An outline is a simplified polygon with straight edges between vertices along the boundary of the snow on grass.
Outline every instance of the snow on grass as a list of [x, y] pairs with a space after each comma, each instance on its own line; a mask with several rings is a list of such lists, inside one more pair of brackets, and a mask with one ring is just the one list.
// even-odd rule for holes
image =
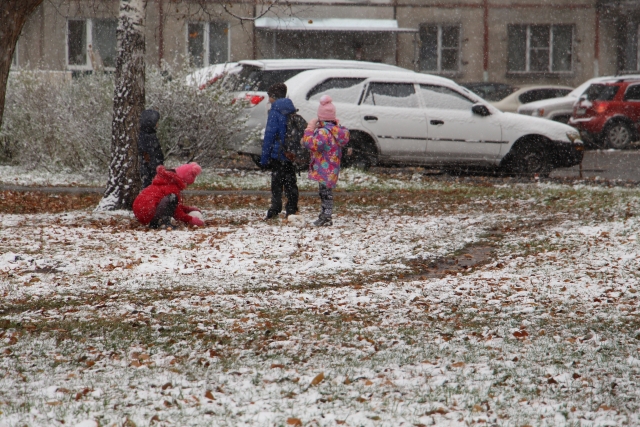
[[[376, 198], [353, 197], [338, 207], [334, 227], [319, 229], [290, 227], [283, 221], [261, 223], [262, 211], [204, 206], [209, 223], [205, 228], [152, 232], [136, 224], [128, 212], [96, 213], [88, 210], [53, 214], [1, 215], [0, 304], [0, 426], [71, 424], [96, 421], [102, 425], [307, 425], [330, 426], [467, 425], [474, 423], [510, 426], [535, 425], [638, 425], [640, 364], [637, 301], [638, 275], [638, 191], [537, 185], [503, 188], [426, 182], [427, 191], [379, 193]], [[473, 248], [489, 248], [493, 256], [467, 269], [461, 261], [479, 256]], [[313, 217], [316, 206], [303, 208], [303, 216]], [[451, 267], [434, 271], [437, 262]]]

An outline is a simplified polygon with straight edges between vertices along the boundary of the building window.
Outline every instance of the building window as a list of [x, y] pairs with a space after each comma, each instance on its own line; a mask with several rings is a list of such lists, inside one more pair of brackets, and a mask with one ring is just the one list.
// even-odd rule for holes
[[438, 73], [454, 72], [458, 72], [460, 68], [460, 26], [456, 25], [422, 25], [420, 28], [420, 70]]
[[621, 58], [620, 59], [618, 68], [620, 72], [636, 72], [640, 70], [640, 26], [637, 22], [629, 21], [623, 21], [619, 27], [619, 45]]
[[542, 73], [550, 73], [571, 72], [572, 66], [573, 26], [569, 25], [508, 25], [508, 59], [507, 68], [509, 72]]
[[190, 65], [194, 67], [202, 67], [215, 64], [229, 62], [229, 30], [228, 23], [224, 22], [212, 22], [206, 23], [202, 22], [188, 23], [187, 46]]
[[73, 19], [68, 21], [67, 30], [67, 60], [68, 68], [80, 70], [111, 69], [115, 69], [115, 61], [117, 53], [117, 39], [116, 35], [117, 25], [117, 19]]

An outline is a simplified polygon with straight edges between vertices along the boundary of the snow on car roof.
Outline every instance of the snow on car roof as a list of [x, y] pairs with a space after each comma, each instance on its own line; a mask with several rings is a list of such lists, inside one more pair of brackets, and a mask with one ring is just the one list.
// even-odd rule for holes
[[382, 63], [377, 63], [364, 61], [346, 60], [318, 59], [262, 59], [258, 60], [247, 60], [239, 61], [239, 65], [251, 65], [266, 70], [294, 69], [299, 68], [315, 69], [322, 68], [359, 68], [368, 69], [395, 70], [407, 72], [413, 72], [413, 71], [393, 65]]
[[451, 80], [443, 77], [427, 74], [403, 71], [385, 70], [349, 69], [334, 68], [332, 69], [322, 69], [308, 70], [300, 73], [290, 79], [286, 83], [290, 89], [306, 82], [311, 81], [323, 76], [329, 77], [350, 77], [373, 78], [381, 80], [398, 81], [409, 81], [424, 84], [433, 84], [444, 85], [457, 88], [469, 94], [473, 93], [461, 87]]

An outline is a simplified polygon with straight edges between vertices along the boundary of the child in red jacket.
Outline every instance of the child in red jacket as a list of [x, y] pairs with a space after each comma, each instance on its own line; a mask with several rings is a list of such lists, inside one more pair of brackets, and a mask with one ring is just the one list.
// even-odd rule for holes
[[199, 208], [181, 205], [181, 191], [194, 182], [196, 178], [202, 171], [201, 167], [196, 163], [190, 163], [178, 167], [174, 170], [168, 169], [161, 165], [157, 167], [156, 174], [151, 185], [147, 187], [138, 195], [133, 204], [133, 213], [142, 224], [148, 224], [150, 228], [171, 227], [171, 218], [193, 225], [200, 226], [204, 225], [203, 221], [199, 218], [188, 214], [194, 211], [200, 212]]

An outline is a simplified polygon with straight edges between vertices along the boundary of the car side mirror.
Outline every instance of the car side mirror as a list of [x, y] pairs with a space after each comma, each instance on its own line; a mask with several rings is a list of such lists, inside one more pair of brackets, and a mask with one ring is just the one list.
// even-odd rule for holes
[[482, 104], [474, 104], [471, 109], [472, 113], [483, 117], [491, 115], [491, 113], [487, 107], [488, 106], [486, 106]]

